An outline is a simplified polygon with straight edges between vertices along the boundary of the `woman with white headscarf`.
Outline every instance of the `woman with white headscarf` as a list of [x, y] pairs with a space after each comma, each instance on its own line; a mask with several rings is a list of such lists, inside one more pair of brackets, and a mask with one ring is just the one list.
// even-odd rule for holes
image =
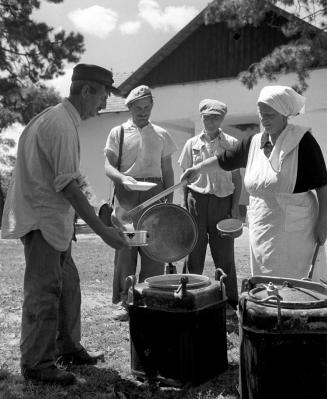
[[[327, 235], [327, 171], [321, 149], [308, 128], [288, 123], [288, 117], [297, 115], [304, 112], [305, 98], [288, 86], [266, 86], [261, 90], [257, 103], [258, 114], [262, 127], [261, 132], [241, 141], [234, 151], [226, 151], [217, 157], [213, 157], [185, 171], [181, 179], [193, 180], [198, 174], [214, 170], [217, 166], [217, 159], [222, 169], [229, 170], [245, 167], [244, 185], [250, 196], [248, 211], [250, 246], [251, 250], [251, 269], [253, 276], [258, 274], [294, 278], [302, 278], [307, 276], [316, 244], [323, 245]], [[327, 270], [324, 248], [320, 248], [312, 279], [318, 281], [327, 276]], [[316, 195], [311, 191], [315, 189]]]

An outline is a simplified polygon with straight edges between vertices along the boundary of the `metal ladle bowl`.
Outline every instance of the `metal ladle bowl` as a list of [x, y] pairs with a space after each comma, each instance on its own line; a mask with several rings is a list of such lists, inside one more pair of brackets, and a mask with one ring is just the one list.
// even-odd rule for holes
[[173, 204], [156, 204], [145, 211], [141, 216], [137, 225], [137, 230], [145, 230], [149, 232], [148, 245], [142, 249], [150, 258], [160, 262], [172, 262], [180, 260], [189, 254], [193, 249], [197, 241], [198, 236], [198, 232], [196, 224], [190, 213], [185, 209], [180, 206]]

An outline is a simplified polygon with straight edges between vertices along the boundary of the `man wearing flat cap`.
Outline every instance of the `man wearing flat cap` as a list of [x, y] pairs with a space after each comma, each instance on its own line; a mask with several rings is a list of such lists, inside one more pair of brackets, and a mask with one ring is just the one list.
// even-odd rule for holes
[[120, 249], [127, 245], [122, 233], [114, 228], [105, 226], [96, 215], [80, 188], [82, 178], [79, 168], [80, 161], [79, 128], [81, 121], [96, 116], [99, 110], [105, 106], [108, 95], [114, 90], [111, 71], [95, 65], [79, 64], [74, 67], [69, 97], [64, 99], [60, 104], [46, 109], [30, 121], [19, 138], [16, 166], [5, 204], [2, 222], [2, 238], [21, 239], [24, 249], [26, 265], [24, 281], [24, 298], [22, 315], [21, 352], [21, 370], [25, 379], [65, 385], [75, 383], [74, 374], [58, 368], [55, 364], [69, 365], [96, 364], [100, 354], [89, 354], [81, 344], [81, 320], [80, 316], [81, 296], [78, 272], [71, 255], [71, 242], [73, 237], [75, 212], [110, 246], [116, 249]]
[[[114, 127], [110, 132], [105, 146], [106, 164], [106, 175], [115, 183], [115, 191], [114, 206], [126, 211], [130, 210], [146, 200], [161, 192], [174, 184], [174, 176], [171, 156], [176, 151], [176, 147], [167, 131], [149, 121], [153, 104], [152, 92], [148, 86], [142, 85], [132, 90], [127, 97], [125, 102], [129, 109], [131, 116], [128, 121], [119, 126]], [[118, 305], [114, 318], [121, 321], [128, 320], [126, 305], [127, 294], [125, 284], [126, 276], [135, 275], [136, 271], [138, 253], [140, 253], [141, 263], [139, 278], [140, 283], [147, 277], [164, 274], [164, 264], [151, 259], [143, 252], [141, 247], [134, 247], [127, 249], [116, 250], [113, 286], [113, 303]], [[137, 183], [137, 181], [157, 183], [154, 187], [147, 191], [131, 191], [128, 186], [131, 183]], [[122, 142], [120, 165], [118, 167], [119, 149]], [[173, 198], [171, 194], [167, 199], [171, 203]], [[138, 220], [133, 220], [135, 228]]]
[[[213, 172], [199, 175], [197, 180], [187, 186], [184, 190], [184, 205], [196, 220], [198, 231], [198, 240], [195, 247], [185, 260], [184, 271], [188, 270], [191, 273], [202, 274], [204, 267], [207, 246], [208, 242], [216, 268], [222, 268], [227, 275], [226, 288], [229, 305], [227, 309], [229, 314], [233, 314], [238, 302], [238, 295], [234, 256], [234, 240], [230, 238], [219, 238], [216, 226], [218, 222], [229, 217], [239, 217], [238, 206], [242, 185], [240, 171], [227, 172], [220, 168]], [[203, 128], [199, 135], [191, 138], [186, 142], [178, 162], [184, 170], [208, 158], [218, 154], [227, 149], [232, 149], [238, 141], [231, 136], [223, 132], [220, 127], [227, 112], [227, 106], [222, 102], [212, 99], [205, 99], [200, 102], [199, 107]]]

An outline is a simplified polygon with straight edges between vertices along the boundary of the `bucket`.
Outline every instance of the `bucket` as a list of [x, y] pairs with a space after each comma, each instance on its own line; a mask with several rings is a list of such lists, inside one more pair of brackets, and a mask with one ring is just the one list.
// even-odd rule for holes
[[255, 276], [243, 281], [239, 304], [240, 320], [240, 393], [242, 399], [323, 399], [327, 398], [327, 287], [314, 282], [285, 278]]
[[171, 274], [152, 277], [140, 284], [135, 284], [135, 279], [132, 275], [133, 286], [129, 289], [128, 306], [131, 349], [131, 370], [133, 375], [144, 380], [152, 380], [173, 386], [198, 385], [216, 376], [227, 368], [227, 349], [225, 304], [226, 298], [222, 272], [217, 271], [217, 280], [210, 280], [207, 276], [183, 274]]

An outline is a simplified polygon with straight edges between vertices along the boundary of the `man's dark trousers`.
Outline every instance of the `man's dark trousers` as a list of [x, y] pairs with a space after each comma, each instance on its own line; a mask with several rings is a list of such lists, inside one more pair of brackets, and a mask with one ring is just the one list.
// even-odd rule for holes
[[218, 233], [217, 227], [217, 223], [222, 220], [230, 217], [232, 202], [232, 195], [225, 197], [218, 197], [212, 194], [201, 194], [189, 189], [188, 188], [187, 199], [187, 205], [189, 211], [194, 218], [198, 228], [198, 240], [195, 247], [185, 260], [184, 273], [188, 269], [189, 273], [202, 274], [203, 272], [208, 241], [213, 259], [216, 268], [221, 268], [227, 275], [225, 282], [228, 301], [231, 305], [236, 306], [238, 302], [237, 280], [236, 273], [234, 255], [234, 239], [230, 238], [221, 238]]
[[21, 352], [21, 367], [29, 369], [40, 369], [49, 367], [53, 365], [58, 355], [77, 351], [82, 348], [80, 344], [81, 332], [80, 308], [81, 304], [80, 282], [77, 269], [71, 256], [71, 245], [64, 253], [57, 250], [44, 240], [40, 230], [35, 230], [30, 232], [22, 238], [24, 249], [26, 264], [24, 280], [24, 298], [22, 314], [22, 327], [20, 348]]

